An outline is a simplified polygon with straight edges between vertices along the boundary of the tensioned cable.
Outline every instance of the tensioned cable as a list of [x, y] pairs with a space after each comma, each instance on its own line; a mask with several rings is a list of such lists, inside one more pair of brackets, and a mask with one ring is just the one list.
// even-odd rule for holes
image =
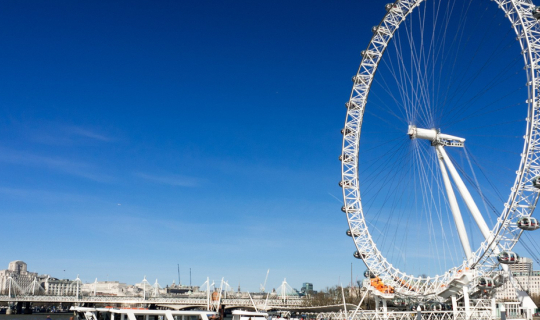
[[444, 127], [447, 129], [456, 124], [466, 120], [470, 120], [470, 119], [487, 115], [493, 113], [512, 108], [517, 107], [522, 105], [522, 102], [515, 103], [515, 104], [488, 111], [483, 113], [477, 113], [499, 102], [504, 98], [506, 98], [511, 95], [523, 89], [523, 87], [518, 87], [518, 88], [502, 97], [488, 104], [465, 117], [459, 119], [449, 123], [445, 123]]
[[[524, 240], [522, 236], [522, 238], [520, 244], [525, 248], [531, 258], [532, 258], [538, 263], [540, 263], [540, 260], [534, 251], [528, 246], [527, 241], [522, 241]], [[525, 234], [525, 236], [528, 236], [528, 234]]]
[[[503, 69], [489, 82], [474, 96], [465, 103], [460, 107], [452, 110], [448, 115], [449, 118], [453, 117], [461, 111], [462, 111], [469, 106], [476, 100], [484, 95], [496, 86], [501, 84], [501, 79], [500, 75], [507, 72], [511, 68], [515, 66], [520, 60], [518, 57], [513, 60], [512, 64], [507, 65], [505, 69]], [[519, 74], [519, 72], [516, 72], [509, 76], [505, 80], [509, 80], [510, 78]], [[466, 91], [465, 89], [456, 104], [462, 99]], [[470, 85], [480, 74], [480, 73], [472, 79]]]
[[[496, 58], [495, 51], [496, 53], [498, 48], [503, 42], [506, 37], [501, 37], [501, 40], [495, 49], [488, 58], [484, 60], [484, 64], [477, 71], [471, 79], [467, 81], [464, 81], [468, 73], [463, 72], [460, 78], [455, 82], [450, 81], [451, 84], [454, 83], [458, 85], [448, 98], [448, 94], [451, 86], [448, 86], [448, 92], [445, 96], [445, 100], [441, 107], [441, 112], [439, 118], [443, 115], [443, 111], [446, 105], [453, 101], [455, 96], [460, 92], [462, 97], [470, 87], [471, 82], [475, 80], [478, 76], [491, 61], [495, 56]], [[464, 70], [470, 70], [472, 64], [475, 59], [479, 53], [480, 49], [487, 39], [488, 32], [492, 31], [492, 28], [486, 27], [482, 38], [468, 63], [464, 68]], [[477, 20], [477, 26], [480, 21], [484, 21], [483, 16], [487, 10], [487, 7], [481, 18]], [[464, 46], [467, 47], [472, 35], [471, 33]], [[495, 14], [492, 19], [488, 19], [493, 23], [495, 20]], [[456, 56], [456, 61], [460, 53], [458, 49]], [[457, 104], [459, 100], [458, 101], [453, 104]]]
[[[433, 223], [432, 210], [436, 213], [442, 229], [442, 216], [439, 210], [440, 207], [436, 205], [435, 199], [433, 195], [433, 190], [435, 189], [430, 181], [433, 181], [435, 176], [437, 186], [436, 190], [439, 190], [438, 195], [443, 194], [443, 198], [444, 196], [442, 184], [442, 181], [440, 181], [440, 172], [433, 167], [437, 166], [436, 154], [431, 150], [427, 151], [419, 154], [419, 161], [422, 165], [424, 182], [426, 194], [429, 188], [430, 200], [430, 204], [426, 206], [427, 211], [429, 214], [429, 218], [430, 226], [432, 230], [433, 234], [435, 234]], [[437, 240], [436, 242], [436, 236], [432, 236], [435, 242], [435, 254], [440, 257], [438, 250]], [[428, 157], [435, 158], [435, 161], [427, 158]], [[425, 162], [428, 166], [423, 166]], [[439, 263], [440, 265], [440, 258]]]
[[[398, 201], [403, 198], [406, 190], [403, 185], [407, 181], [404, 179], [398, 179], [398, 183], [394, 184], [394, 188], [388, 190], [387, 195], [385, 201], [389, 199], [390, 196], [396, 194], [397, 190], [401, 189], [401, 196], [398, 198], [394, 197], [391, 205], [387, 213], [387, 219], [385, 225], [385, 231], [389, 230], [394, 221], [394, 213], [396, 209]], [[403, 175], [407, 175], [410, 170], [410, 166], [405, 161], [402, 167], [408, 167], [407, 171], [405, 171]], [[382, 247], [384, 247], [387, 239], [391, 237], [385, 236], [382, 241]], [[398, 234], [398, 232], [393, 232], [394, 236]], [[392, 233], [385, 232], [385, 235], [387, 235]], [[399, 221], [396, 225], [396, 227], [399, 227]], [[391, 180], [394, 180], [395, 175]], [[383, 207], [381, 205], [381, 210]]]
[[[474, 170], [472, 165], [468, 154], [467, 149], [464, 145], [463, 150], [465, 154], [470, 169], [474, 179], [475, 184], [477, 188], [477, 192], [478, 192], [481, 198], [484, 205], [484, 207], [486, 211], [484, 212], [489, 212], [488, 207], [487, 209], [486, 199], [482, 191]], [[488, 217], [490, 221], [490, 225], [493, 225], [493, 221], [490, 214]]]
[[492, 182], [491, 182], [490, 178], [486, 173], [484, 170], [484, 169], [477, 160], [474, 155], [475, 154], [471, 154], [472, 159], [475, 164], [480, 170], [480, 171], [483, 175], [486, 180], [490, 185], [495, 192], [498, 197], [500, 201], [504, 203], [505, 201], [501, 193], [498, 188], [496, 188], [494, 183]]
[[523, 119], [518, 119], [516, 120], [506, 121], [504, 122], [493, 124], [481, 126], [473, 127], [468, 129], [462, 130], [460, 131], [464, 132], [479, 129], [498, 126], [507, 124], [511, 123], [522, 122], [526, 121]]
[[[458, 46], [456, 52], [460, 51], [463, 35], [464, 35], [465, 27], [461, 28], [461, 27], [466, 25], [467, 18], [467, 14], [469, 10], [472, 0], [468, 4], [466, 9], [462, 8], [462, 12], [461, 19], [460, 23], [458, 25], [458, 29], [455, 34], [450, 50], [453, 46], [459, 34]], [[448, 82], [451, 83], [454, 75], [455, 66], [458, 59], [457, 53], [454, 57], [454, 59], [450, 73], [449, 80]], [[448, 96], [448, 91], [451, 86], [447, 86], [447, 90], [445, 91], [443, 103], [440, 102], [436, 105], [441, 105], [440, 113], [442, 114], [444, 109], [445, 102]], [[442, 75], [442, 69], [441, 72]]]
[[[449, 156], [453, 163], [456, 168], [461, 174], [469, 184], [477, 193], [481, 194], [481, 190], [476, 185], [474, 179], [470, 177], [464, 169], [456, 162], [452, 156]], [[487, 213], [491, 212], [497, 217], [501, 216], [499, 211], [498, 211], [496, 206], [488, 199], [490, 198], [484, 198], [484, 201], [485, 199], [487, 205], [493, 210], [491, 211], [486, 211]]]

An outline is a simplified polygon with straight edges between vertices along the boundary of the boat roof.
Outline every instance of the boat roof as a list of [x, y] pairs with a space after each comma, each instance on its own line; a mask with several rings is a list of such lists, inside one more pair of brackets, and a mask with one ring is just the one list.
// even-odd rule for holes
[[263, 317], [267, 317], [268, 315], [268, 313], [259, 312], [253, 311], [237, 310], [233, 310], [232, 313], [234, 315], [248, 316], [252, 316], [257, 317], [255, 316]]
[[209, 315], [217, 315], [217, 312], [204, 310], [184, 310], [180, 311], [172, 310], [152, 310], [141, 308], [103, 308], [81, 307], [74, 307], [69, 308], [73, 311], [84, 312], [96, 312], [94, 311], [103, 312], [109, 312], [119, 314], [123, 314], [130, 313], [140, 315], [163, 315], [167, 314], [176, 315], [199, 315], [203, 314], [208, 316]]

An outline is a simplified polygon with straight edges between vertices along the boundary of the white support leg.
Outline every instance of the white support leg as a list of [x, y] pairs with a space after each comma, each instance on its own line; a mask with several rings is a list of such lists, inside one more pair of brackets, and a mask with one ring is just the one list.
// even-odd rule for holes
[[468, 291], [468, 287], [464, 285], [463, 290], [463, 294], [465, 309], [466, 318], [467, 320], [470, 319], [471, 314], [470, 309], [470, 304]]
[[460, 193], [468, 208], [476, 222], [482, 234], [487, 241], [491, 234], [487, 225], [473, 199], [471, 195], [465, 185], [445, 151], [442, 145], [438, 145], [436, 148], [441, 154]]
[[382, 299], [382, 305], [383, 317], [385, 320], [388, 316], [387, 302], [386, 299]]
[[453, 216], [458, 233], [467, 261], [470, 261], [472, 257], [472, 253], [470, 245], [466, 231], [461, 213], [458, 205], [456, 197], [454, 192], [447, 172], [443, 161], [441, 153], [439, 152], [439, 148], [442, 149], [440, 145], [437, 149], [438, 158], [441, 172], [447, 193], [449, 203]]
[[453, 318], [455, 320], [457, 319], [458, 315], [458, 310], [457, 299], [455, 295], [452, 295], [451, 300], [452, 300]]

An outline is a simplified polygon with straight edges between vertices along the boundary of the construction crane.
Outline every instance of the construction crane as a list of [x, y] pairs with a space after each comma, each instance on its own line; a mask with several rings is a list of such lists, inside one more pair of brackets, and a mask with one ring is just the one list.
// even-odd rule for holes
[[265, 292], [265, 288], [267, 281], [269, 273], [269, 269], [268, 269], [264, 283], [265, 284], [261, 284], [260, 286], [260, 290], [263, 294]]

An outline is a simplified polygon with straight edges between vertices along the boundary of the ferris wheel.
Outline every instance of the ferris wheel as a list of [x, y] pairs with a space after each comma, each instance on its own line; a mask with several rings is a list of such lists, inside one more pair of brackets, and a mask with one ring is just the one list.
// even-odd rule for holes
[[385, 6], [386, 13], [379, 25], [373, 27], [371, 40], [362, 54], [361, 66], [353, 79], [353, 88], [348, 102], [341, 154], [342, 178], [339, 184], [343, 190], [344, 205], [341, 210], [346, 214], [349, 226], [347, 233], [355, 243], [354, 257], [362, 260], [368, 268], [365, 275], [375, 278], [381, 293], [408, 296], [438, 295], [446, 298], [471, 286], [484, 289], [495, 287], [498, 281], [489, 276], [501, 266], [517, 263], [520, 259], [513, 249], [523, 233], [538, 229], [539, 223], [532, 215], [537, 204], [540, 186], [540, 28], [536, 16], [540, 14], [530, 0], [450, 0], [446, 1], [399, 0]]

